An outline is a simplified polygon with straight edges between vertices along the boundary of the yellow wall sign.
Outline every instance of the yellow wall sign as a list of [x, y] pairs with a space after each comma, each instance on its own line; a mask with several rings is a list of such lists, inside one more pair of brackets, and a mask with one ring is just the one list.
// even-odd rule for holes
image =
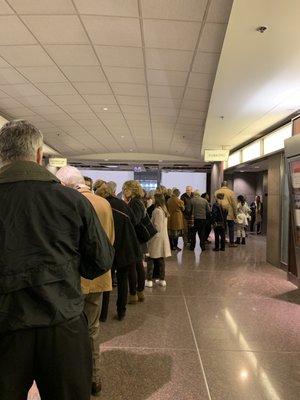
[[66, 166], [67, 166], [67, 158], [49, 158], [49, 165], [52, 167], [56, 167], [60, 168]]
[[228, 161], [229, 154], [229, 150], [226, 150], [219, 149], [215, 150], [205, 150], [205, 153], [204, 158], [205, 162], [215, 162]]

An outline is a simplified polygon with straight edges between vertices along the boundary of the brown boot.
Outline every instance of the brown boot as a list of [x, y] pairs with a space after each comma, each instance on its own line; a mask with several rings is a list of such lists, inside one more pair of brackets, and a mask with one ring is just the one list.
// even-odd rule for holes
[[129, 295], [129, 299], [128, 304], [136, 304], [139, 300], [138, 295], [136, 294], [134, 295]]
[[145, 298], [144, 291], [137, 291], [138, 301], [140, 302], [144, 302]]
[[92, 386], [91, 394], [95, 397], [96, 397], [100, 396], [102, 388], [101, 382], [95, 383], [93, 381]]

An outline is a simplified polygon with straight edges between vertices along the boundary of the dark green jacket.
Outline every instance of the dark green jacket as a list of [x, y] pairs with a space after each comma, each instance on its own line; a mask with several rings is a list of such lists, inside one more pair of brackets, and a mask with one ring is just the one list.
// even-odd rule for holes
[[114, 251], [89, 201], [77, 191], [61, 185], [57, 178], [44, 168], [33, 162], [18, 161], [0, 169], [0, 332], [53, 325], [75, 317], [81, 314], [83, 309], [83, 299], [80, 286], [80, 275], [90, 280], [101, 275], [112, 267]]

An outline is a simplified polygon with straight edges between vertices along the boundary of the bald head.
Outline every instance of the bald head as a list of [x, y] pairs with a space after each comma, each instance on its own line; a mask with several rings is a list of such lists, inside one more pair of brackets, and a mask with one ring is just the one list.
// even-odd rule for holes
[[193, 190], [192, 186], [187, 186], [186, 189], [186, 194], [190, 196], [192, 195], [193, 191]]

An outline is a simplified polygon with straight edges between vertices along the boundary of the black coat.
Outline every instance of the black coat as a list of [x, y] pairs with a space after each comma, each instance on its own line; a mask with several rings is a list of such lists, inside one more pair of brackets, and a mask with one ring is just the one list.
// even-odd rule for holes
[[116, 269], [124, 267], [137, 262], [142, 261], [143, 256], [140, 249], [140, 245], [136, 235], [134, 227], [132, 222], [136, 220], [130, 207], [123, 201], [112, 195], [105, 199], [110, 203], [113, 212], [115, 231], [115, 243], [114, 241], [115, 254], [114, 265]]
[[214, 203], [212, 209], [211, 216], [211, 220], [212, 224], [221, 223], [225, 224], [224, 225], [224, 229], [226, 227], [227, 215], [227, 210], [217, 203]]
[[77, 191], [61, 185], [54, 175], [34, 162], [23, 162], [19, 161], [0, 169], [0, 332], [53, 325], [75, 317], [83, 312], [83, 297], [81, 293], [80, 276], [92, 279], [105, 273], [112, 265], [114, 252], [90, 202]]

